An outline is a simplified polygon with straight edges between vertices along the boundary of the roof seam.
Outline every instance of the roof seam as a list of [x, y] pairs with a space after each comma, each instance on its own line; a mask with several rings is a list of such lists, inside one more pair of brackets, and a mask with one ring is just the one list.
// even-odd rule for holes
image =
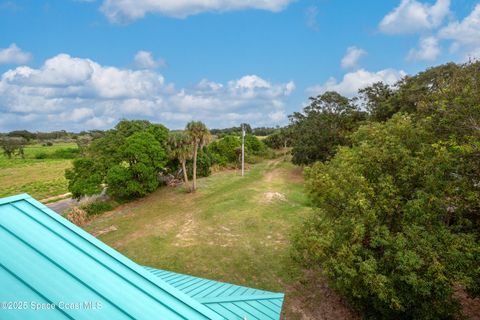
[[264, 300], [283, 299], [285, 295], [281, 294], [273, 294], [269, 297], [263, 297], [262, 295], [242, 296], [231, 296], [223, 297], [197, 298], [197, 302], [198, 301], [204, 304], [213, 303], [230, 302], [243, 301]]

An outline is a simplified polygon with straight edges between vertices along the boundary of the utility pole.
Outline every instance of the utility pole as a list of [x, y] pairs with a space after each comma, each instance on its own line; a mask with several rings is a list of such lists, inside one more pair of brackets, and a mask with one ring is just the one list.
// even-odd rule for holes
[[242, 151], [241, 149], [242, 153], [242, 178], [244, 175], [244, 147], [245, 133], [245, 129], [243, 124], [242, 126]]

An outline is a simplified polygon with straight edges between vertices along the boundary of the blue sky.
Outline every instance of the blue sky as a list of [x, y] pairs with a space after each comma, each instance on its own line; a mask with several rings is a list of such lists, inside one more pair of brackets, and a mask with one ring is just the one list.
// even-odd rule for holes
[[247, 122], [257, 126], [283, 125], [288, 122], [287, 115], [302, 108], [309, 97], [332, 89], [351, 97], [360, 88], [377, 81], [393, 83], [406, 74], [413, 74], [428, 67], [450, 61], [461, 62], [480, 56], [480, 0], [388, 0], [362, 1], [304, 0], [104, 0], [0, 1], [0, 132], [16, 129], [43, 130], [65, 129], [74, 131], [111, 128], [120, 118], [145, 119], [162, 123], [171, 128], [182, 128], [188, 120], [202, 120], [212, 127], [225, 127]]

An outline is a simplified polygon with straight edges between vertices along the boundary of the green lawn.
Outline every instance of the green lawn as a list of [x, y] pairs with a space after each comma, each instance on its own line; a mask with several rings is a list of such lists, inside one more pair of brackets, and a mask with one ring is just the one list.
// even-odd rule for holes
[[0, 197], [10, 196], [21, 193], [28, 193], [39, 200], [68, 192], [67, 187], [67, 182], [64, 176], [65, 169], [71, 167], [71, 160], [65, 159], [35, 159], [35, 156], [40, 153], [51, 155], [58, 150], [68, 148], [76, 148], [76, 144], [72, 143], [59, 143], [48, 147], [40, 145], [30, 145], [25, 148], [25, 159], [16, 158], [8, 159], [2, 153], [0, 156]]
[[[119, 207], [113, 211], [104, 214], [85, 227], [90, 232], [105, 242], [140, 264], [217, 280], [268, 290], [286, 292], [287, 296], [283, 314], [286, 319], [300, 319], [307, 315], [316, 318], [320, 315], [315, 309], [332, 299], [312, 295], [312, 284], [301, 281], [304, 275], [298, 266], [293, 263], [290, 257], [290, 236], [292, 231], [311, 210], [303, 190], [302, 170], [289, 163], [275, 160], [254, 165], [242, 179], [238, 171], [227, 171], [199, 180], [199, 191], [188, 195], [180, 188], [162, 188], [153, 194], [142, 199]], [[339, 309], [346, 308], [340, 304]]]

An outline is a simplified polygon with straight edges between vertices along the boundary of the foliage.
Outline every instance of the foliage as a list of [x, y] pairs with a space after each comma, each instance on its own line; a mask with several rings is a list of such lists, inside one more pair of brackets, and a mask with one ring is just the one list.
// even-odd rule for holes
[[0, 146], [3, 150], [4, 155], [10, 159], [14, 156], [18, 155], [24, 158], [24, 149], [26, 141], [24, 138], [10, 137], [3, 137], [1, 138], [0, 139]]
[[250, 153], [255, 155], [259, 155], [265, 153], [266, 149], [266, 147], [264, 143], [255, 136], [248, 133], [245, 137], [245, 151], [246, 153]]
[[91, 137], [86, 135], [87, 136], [81, 136], [76, 139], [76, 142], [79, 152], [82, 156], [86, 156], [87, 150], [90, 143], [92, 139]]
[[[189, 135], [183, 132], [172, 132], [168, 137], [167, 144], [170, 157], [174, 159], [179, 161], [181, 165], [185, 186], [189, 189], [188, 175], [186, 166], [186, 162], [193, 156], [192, 154], [193, 152], [191, 140]], [[192, 172], [193, 174], [193, 167]]]
[[463, 155], [458, 152], [458, 147], [435, 143], [436, 136], [413, 121], [410, 116], [396, 115], [384, 124], [373, 123], [362, 127], [353, 135], [353, 147], [342, 147], [330, 162], [315, 164], [306, 170], [307, 188], [313, 203], [319, 209], [297, 234], [295, 239], [296, 257], [308, 266], [321, 266], [335, 288], [375, 318], [402, 318], [435, 319], [449, 317], [458, 313], [458, 303], [452, 296], [454, 284], [472, 285], [478, 265], [479, 248], [469, 220], [469, 208], [462, 205], [462, 199], [478, 202], [478, 195], [473, 195], [471, 190], [464, 190], [465, 185], [458, 169], [462, 162]]
[[266, 137], [263, 141], [267, 146], [273, 149], [279, 149], [287, 147], [290, 147], [292, 142], [292, 132], [291, 127], [287, 126], [287, 127], [282, 128], [273, 133]]
[[119, 198], [132, 198], [141, 197], [156, 190], [159, 184], [157, 174], [163, 167], [166, 161], [166, 152], [152, 134], [145, 132], [137, 132], [126, 138], [119, 152], [122, 162], [109, 169], [107, 175], [108, 193]]
[[[198, 153], [197, 160], [197, 176], [200, 177], [207, 177], [211, 175], [211, 171], [212, 161], [211, 157], [205, 147]], [[186, 164], [188, 176], [190, 178], [194, 177], [193, 176], [193, 160], [189, 160]]]
[[240, 138], [236, 136], [228, 135], [221, 139], [211, 142], [208, 146], [208, 152], [211, 154], [215, 164], [222, 166], [226, 166], [228, 164], [235, 163], [235, 164], [239, 162], [239, 157], [241, 150], [241, 142]]
[[101, 193], [102, 189], [101, 185], [103, 180], [103, 178], [97, 167], [94, 159], [86, 158], [80, 158], [73, 161], [73, 168], [65, 170], [65, 176], [68, 181], [68, 189], [72, 194], [72, 198], [79, 198], [85, 195], [92, 195]]
[[241, 136], [242, 134], [242, 126], [247, 134], [252, 134], [254, 130], [249, 124], [243, 123], [239, 125], [241, 126], [221, 129], [214, 129], [210, 130], [210, 131], [212, 135], [216, 135], [218, 138], [222, 138], [228, 135]]
[[111, 201], [104, 201], [98, 200], [96, 201], [90, 202], [85, 205], [81, 207], [87, 214], [89, 216], [97, 215], [105, 212], [113, 210], [114, 208], [117, 204]]
[[34, 139], [36, 136], [35, 134], [30, 132], [26, 130], [15, 130], [17, 131], [12, 131], [8, 133], [7, 134], [8, 137], [17, 137], [22, 138], [27, 142]]
[[196, 190], [197, 166], [198, 150], [202, 148], [210, 141], [211, 136], [210, 132], [204, 123], [200, 121], [192, 121], [186, 124], [186, 131], [190, 137], [193, 147], [193, 179], [192, 190], [194, 191]]
[[[106, 183], [110, 194], [119, 198], [131, 198], [140, 197], [155, 190], [158, 186], [158, 173], [164, 169], [167, 158], [166, 146], [168, 131], [164, 126], [150, 123], [142, 120], [121, 120], [114, 129], [108, 131], [91, 142], [85, 151], [86, 157], [95, 164], [90, 174], [95, 177], [94, 181], [100, 185]], [[89, 186], [90, 175], [68, 173], [67, 180], [78, 176], [78, 181], [71, 185], [79, 186], [74, 190], [77, 195], [89, 194], [89, 188], [82, 189], [82, 186]], [[77, 170], [74, 166], [73, 173]]]
[[387, 120], [392, 117], [395, 113], [399, 111], [391, 102], [390, 100], [394, 93], [393, 89], [390, 85], [378, 82], [359, 90], [359, 97], [362, 102], [365, 109], [369, 112], [369, 116], [370, 120], [375, 121], [383, 121]]
[[311, 99], [310, 105], [303, 109], [303, 113], [297, 112], [290, 116], [292, 135], [292, 151], [293, 157], [292, 161], [296, 164], [310, 164], [318, 160], [323, 161], [331, 158], [334, 154], [338, 146], [350, 144], [349, 136], [359, 125], [365, 118], [365, 113], [360, 111], [357, 106], [348, 99], [335, 92], [327, 92]]

